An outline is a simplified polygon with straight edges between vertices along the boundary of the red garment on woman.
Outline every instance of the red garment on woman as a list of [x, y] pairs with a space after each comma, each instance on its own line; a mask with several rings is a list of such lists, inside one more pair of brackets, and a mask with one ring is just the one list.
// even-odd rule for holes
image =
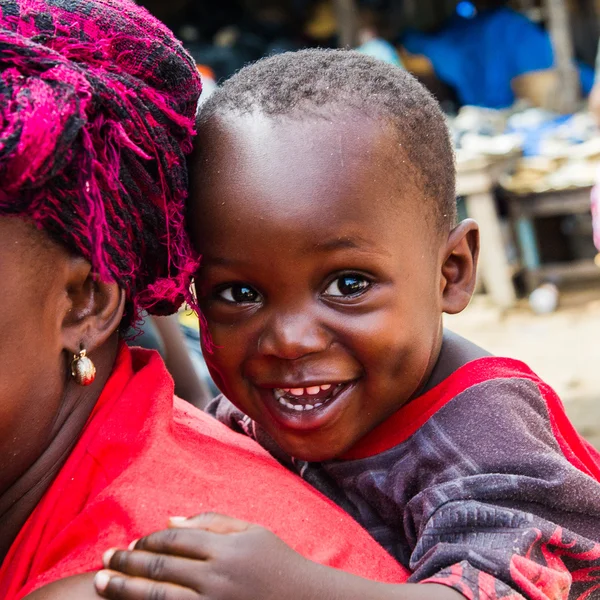
[[345, 513], [275, 461], [252, 440], [232, 432], [212, 418], [174, 397], [172, 381], [158, 354], [138, 349], [130, 351], [122, 345], [114, 369], [80, 438], [67, 461], [17, 537], [0, 569], [0, 599], [15, 600], [44, 585], [61, 578], [100, 569], [102, 552], [112, 547], [125, 547], [133, 540], [156, 530], [165, 528], [169, 516], [187, 516], [206, 511], [216, 511], [266, 526], [305, 556], [321, 563], [384, 582], [404, 582], [407, 572]]

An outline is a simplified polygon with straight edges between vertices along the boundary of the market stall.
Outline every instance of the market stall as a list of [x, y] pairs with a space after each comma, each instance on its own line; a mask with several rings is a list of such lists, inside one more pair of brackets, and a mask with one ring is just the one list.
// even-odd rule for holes
[[[592, 240], [590, 208], [590, 193], [600, 168], [600, 133], [589, 114], [583, 112], [572, 116], [551, 118], [541, 121], [537, 129], [541, 134], [528, 151], [528, 155], [520, 159], [512, 173], [505, 174], [499, 180], [519, 251], [528, 289], [534, 288], [545, 280], [560, 282], [566, 279], [596, 277], [600, 276]], [[544, 259], [540, 244], [540, 232], [536, 228], [536, 222], [551, 218], [560, 219], [568, 248], [569, 260], [559, 261], [552, 257]]]
[[[569, 217], [575, 223], [583, 221], [578, 216], [587, 217], [590, 212], [590, 187], [577, 187], [569, 190], [551, 191], [532, 194], [507, 194], [510, 218], [514, 225], [523, 269], [526, 279], [527, 287], [530, 291], [546, 281], [561, 283], [566, 280], [600, 279], [600, 269], [593, 257], [585, 257], [586, 251], [579, 252], [577, 247], [572, 259], [568, 261], [543, 262], [540, 255], [540, 250], [535, 228], [535, 219], [551, 217]], [[591, 230], [583, 225], [581, 235], [587, 234], [591, 242]], [[586, 242], [580, 241], [570, 243], [581, 246]]]
[[499, 178], [510, 168], [514, 157], [509, 156], [498, 160], [492, 157], [481, 157], [481, 159], [457, 161], [457, 195], [464, 197], [467, 214], [478, 222], [481, 234], [481, 244], [478, 271], [480, 280], [497, 306], [510, 309], [515, 303], [517, 298], [513, 281], [515, 267], [507, 254], [502, 221], [498, 213], [494, 194]]
[[[527, 293], [547, 280], [559, 284], [566, 279], [600, 278], [600, 270], [596, 264], [591, 232], [590, 191], [600, 167], [600, 133], [591, 116], [585, 111], [572, 115], [562, 115], [538, 109], [519, 106], [505, 112], [471, 107], [464, 107], [450, 123], [457, 151], [458, 183], [457, 194], [465, 196], [467, 213], [480, 222], [482, 232], [481, 277], [486, 289], [499, 306], [508, 307], [514, 303], [516, 297], [512, 283], [514, 274], [522, 273]], [[553, 219], [555, 224], [553, 231], [541, 226]]]

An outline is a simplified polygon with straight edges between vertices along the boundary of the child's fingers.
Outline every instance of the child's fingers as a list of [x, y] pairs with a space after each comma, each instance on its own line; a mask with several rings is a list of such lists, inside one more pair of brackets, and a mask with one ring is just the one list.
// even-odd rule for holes
[[212, 512], [207, 512], [189, 518], [179, 517], [172, 517], [169, 521], [170, 527], [177, 528], [188, 528], [201, 529], [215, 533], [223, 534], [243, 532], [254, 526], [244, 521], [224, 515]]
[[204, 571], [202, 568], [205, 562], [176, 556], [140, 551], [129, 551], [109, 550], [103, 557], [104, 566], [108, 569], [128, 576], [144, 578], [160, 582], [171, 582], [197, 591], [201, 589], [201, 583]]
[[139, 540], [135, 544], [134, 549], [161, 554], [171, 555], [198, 560], [205, 560], [215, 555], [215, 551], [223, 537], [210, 532], [199, 529], [170, 528], [153, 533]]
[[122, 574], [104, 570], [97, 573], [94, 581], [97, 592], [103, 597], [112, 600], [146, 600], [151, 597], [163, 600], [199, 600], [203, 597], [193, 590], [175, 584], [152, 581], [140, 578], [130, 577]]

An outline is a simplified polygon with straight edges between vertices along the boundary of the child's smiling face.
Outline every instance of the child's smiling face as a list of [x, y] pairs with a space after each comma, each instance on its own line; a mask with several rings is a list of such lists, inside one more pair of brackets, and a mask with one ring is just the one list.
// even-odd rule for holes
[[204, 354], [215, 381], [227, 397], [252, 418], [261, 424], [287, 453], [306, 460], [324, 460], [341, 455], [417, 393], [425, 383], [438, 356], [442, 336], [441, 312], [460, 310], [451, 283], [461, 272], [460, 260], [452, 261], [448, 232], [438, 231], [422, 197], [415, 183], [414, 169], [395, 154], [396, 139], [384, 126], [351, 112], [343, 118], [305, 120], [256, 116], [216, 118], [201, 128], [199, 143], [203, 154], [196, 157], [190, 228], [197, 248], [203, 257], [196, 285], [200, 303], [215, 349]]

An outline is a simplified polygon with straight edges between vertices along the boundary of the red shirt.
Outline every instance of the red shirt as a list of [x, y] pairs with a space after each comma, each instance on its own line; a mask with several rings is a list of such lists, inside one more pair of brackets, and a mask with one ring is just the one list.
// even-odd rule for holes
[[15, 600], [48, 583], [68, 576], [100, 569], [102, 552], [111, 547], [125, 547], [134, 539], [165, 527], [169, 516], [187, 516], [206, 511], [215, 511], [266, 526], [305, 556], [321, 563], [384, 582], [404, 582], [407, 572], [345, 513], [275, 461], [253, 441], [229, 430], [212, 418], [174, 397], [172, 381], [158, 354], [138, 349], [131, 351], [122, 345], [114, 370], [69, 458], [17, 537], [0, 569], [0, 599]]
[[[356, 517], [369, 532], [411, 571], [410, 583], [442, 584], [453, 588], [469, 600], [600, 600], [600, 454], [579, 436], [567, 417], [558, 395], [523, 363], [505, 358], [485, 357], [466, 364], [429, 391], [405, 405], [356, 444], [342, 459], [313, 463], [287, 459], [280, 450], [278, 457]], [[240, 424], [266, 446], [273, 448], [273, 442], [257, 423], [252, 424], [223, 396], [209, 408], [225, 423], [239, 429]]]

